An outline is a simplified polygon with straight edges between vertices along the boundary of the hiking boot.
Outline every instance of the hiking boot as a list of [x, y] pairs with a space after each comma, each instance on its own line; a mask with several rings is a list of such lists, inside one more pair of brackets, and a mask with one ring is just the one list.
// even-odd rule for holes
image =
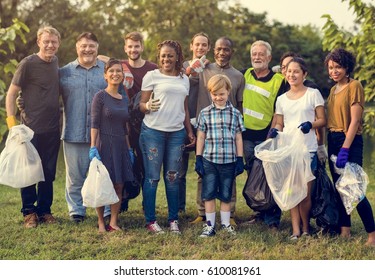
[[203, 230], [200, 236], [199, 237], [205, 238], [214, 236], [216, 233], [214, 226], [211, 226], [210, 222], [208, 222], [203, 226]]
[[174, 220], [169, 223], [170, 227], [170, 232], [176, 234], [181, 234], [181, 233], [178, 226], [178, 221], [176, 220]]
[[199, 216], [194, 219], [196, 220], [191, 221], [190, 224], [198, 224], [202, 222], [206, 221], [206, 216]]
[[232, 225], [226, 226], [222, 224], [221, 227], [222, 230], [230, 234], [231, 235], [235, 236], [236, 234], [235, 228]]
[[48, 224], [52, 224], [56, 223], [56, 219], [51, 215], [53, 214], [45, 214], [39, 217], [39, 222]]
[[162, 229], [158, 224], [156, 221], [155, 221], [148, 223], [146, 226], [147, 230], [152, 233], [157, 234], [163, 234], [165, 233]]
[[36, 214], [37, 213], [30, 213], [32, 214], [25, 215], [24, 218], [24, 227], [27, 228], [36, 228], [38, 225], [38, 218]]

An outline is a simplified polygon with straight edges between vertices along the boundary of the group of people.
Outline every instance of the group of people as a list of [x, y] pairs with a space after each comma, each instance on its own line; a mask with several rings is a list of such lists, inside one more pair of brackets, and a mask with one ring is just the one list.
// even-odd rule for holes
[[[138, 165], [141, 174], [142, 202], [147, 230], [158, 235], [165, 232], [158, 223], [155, 211], [157, 187], [162, 173], [165, 184], [168, 208], [168, 224], [170, 233], [181, 234], [178, 221], [180, 212], [186, 208], [186, 176], [190, 152], [195, 150], [195, 170], [198, 174], [197, 187], [197, 217], [191, 224], [204, 223], [201, 238], [213, 237], [216, 232], [216, 198], [220, 201], [221, 229], [231, 235], [236, 235], [235, 207], [236, 203], [236, 176], [247, 170], [248, 176], [255, 158], [254, 147], [267, 139], [277, 137], [278, 132], [297, 127], [302, 131], [311, 159], [311, 171], [315, 171], [318, 160], [324, 163], [329, 155], [337, 155], [336, 167], [343, 168], [348, 161], [363, 165], [362, 117], [364, 106], [364, 93], [361, 84], [351, 77], [355, 64], [355, 55], [343, 49], [335, 49], [327, 55], [325, 62], [329, 76], [335, 82], [327, 101], [327, 115], [324, 99], [314, 83], [306, 79], [308, 71], [304, 59], [293, 52], [284, 53], [280, 62], [281, 73], [275, 73], [269, 66], [272, 56], [272, 48], [268, 42], [258, 40], [250, 46], [250, 59], [252, 67], [239, 71], [230, 64], [235, 44], [228, 36], [217, 39], [213, 47], [214, 61], [210, 62], [206, 57], [211, 49], [211, 42], [208, 35], [202, 32], [195, 34], [190, 43], [191, 59], [185, 61], [179, 41], [166, 40], [158, 44], [157, 53], [158, 65], [143, 59], [144, 42], [141, 32], [131, 32], [125, 36], [124, 50], [128, 60], [120, 60], [98, 55], [99, 41], [91, 31], [80, 34], [76, 41], [77, 59], [60, 68], [56, 54], [61, 41], [60, 33], [54, 28], [49, 26], [38, 29], [37, 40], [39, 52], [25, 58], [19, 63], [6, 97], [7, 124], [9, 129], [16, 124], [16, 98], [22, 92], [21, 121], [35, 131], [33, 142], [41, 158], [46, 181], [20, 189], [25, 228], [36, 228], [39, 222], [50, 223], [56, 222], [51, 212], [56, 165], [60, 141], [59, 118], [59, 94], [64, 102], [62, 138], [66, 171], [66, 199], [71, 220], [77, 223], [84, 221], [87, 209], [83, 206], [81, 191], [91, 160], [95, 157], [102, 161], [109, 173], [119, 200], [116, 204], [97, 208], [99, 232], [122, 230], [118, 223], [118, 215], [126, 198], [125, 182], [135, 180], [134, 165]], [[291, 210], [292, 232], [291, 240], [310, 235], [311, 181], [308, 185], [307, 197]], [[365, 198], [356, 206], [368, 234], [367, 244], [375, 247], [375, 224], [370, 203]], [[282, 212], [277, 205], [270, 209], [255, 213], [246, 223], [264, 222], [273, 230], [278, 230]], [[138, 128], [129, 128], [129, 103], [140, 93], [138, 110], [144, 117]], [[341, 202], [339, 224], [343, 238], [350, 236], [350, 218]], [[329, 165], [334, 183], [339, 179], [330, 160]], [[325, 132], [327, 128], [328, 154], [325, 148]], [[107, 225], [104, 217], [109, 216]]]

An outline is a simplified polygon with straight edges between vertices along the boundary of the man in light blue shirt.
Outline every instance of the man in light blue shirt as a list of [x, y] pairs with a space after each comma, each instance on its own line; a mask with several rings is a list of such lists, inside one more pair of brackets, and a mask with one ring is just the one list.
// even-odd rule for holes
[[83, 221], [86, 213], [86, 208], [83, 204], [81, 190], [89, 167], [90, 161], [88, 155], [90, 147], [90, 126], [91, 118], [90, 113], [93, 96], [100, 90], [105, 88], [108, 85], [104, 79], [104, 62], [97, 59], [98, 50], [99, 44], [96, 36], [92, 33], [88, 32], [84, 32], [78, 36], [76, 41], [77, 59], [69, 63], [60, 69], [59, 73], [60, 77], [60, 90], [63, 100], [64, 107], [62, 136], [64, 156], [66, 169], [66, 189], [65, 193], [71, 220], [78, 223]]

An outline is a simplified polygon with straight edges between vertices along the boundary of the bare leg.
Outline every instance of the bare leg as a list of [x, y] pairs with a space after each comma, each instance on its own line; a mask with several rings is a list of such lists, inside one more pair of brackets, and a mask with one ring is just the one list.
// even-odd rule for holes
[[121, 229], [118, 225], [118, 217], [121, 206], [122, 196], [123, 184], [114, 184], [114, 187], [117, 195], [120, 201], [114, 204], [110, 205], [111, 211], [111, 217], [109, 225], [110, 225], [112, 229], [118, 230], [122, 230]]
[[371, 246], [375, 247], [375, 231], [368, 234], [368, 239], [366, 243], [365, 244], [365, 245], [370, 246]]
[[302, 231], [308, 233], [309, 233], [310, 221], [311, 200], [311, 188], [314, 181], [310, 181], [307, 185], [307, 196], [304, 200], [300, 202], [299, 207], [299, 214], [301, 218], [302, 222]]
[[105, 224], [104, 219], [104, 207], [105, 206], [96, 208], [96, 210], [98, 217], [98, 224], [99, 232], [102, 233], [106, 232]]
[[299, 209], [299, 205], [296, 206], [290, 210], [291, 219], [292, 225], [292, 235], [296, 236], [300, 236], [301, 232], [300, 231], [300, 227], [301, 219]]

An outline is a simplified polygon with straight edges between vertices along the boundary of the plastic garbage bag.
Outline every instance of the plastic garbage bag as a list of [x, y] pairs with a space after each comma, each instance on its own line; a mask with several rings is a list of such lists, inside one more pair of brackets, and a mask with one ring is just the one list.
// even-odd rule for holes
[[279, 132], [277, 137], [273, 139], [269, 139], [257, 145], [254, 149], [256, 157], [262, 160], [267, 182], [272, 192], [274, 198], [281, 210], [286, 211], [298, 205], [307, 195], [307, 183], [315, 179], [314, 175], [312, 174], [310, 165], [311, 163], [310, 154], [305, 144], [304, 135], [300, 129], [296, 128], [289, 131]]
[[248, 206], [255, 211], [264, 211], [273, 208], [276, 204], [271, 191], [267, 183], [262, 162], [262, 161], [256, 158], [253, 163], [252, 168], [246, 181], [243, 191], [243, 195], [245, 199]]
[[327, 173], [324, 165], [318, 162], [318, 166], [315, 173], [316, 179], [314, 187], [312, 189], [312, 205], [311, 212], [312, 218], [316, 218], [316, 223], [319, 227], [326, 228], [337, 227], [339, 218], [338, 204], [339, 194], [338, 194], [332, 181], [329, 177]]
[[33, 130], [22, 124], [21, 125], [13, 126], [9, 131], [5, 146], [0, 156], [0, 184], [7, 185], [16, 188], [21, 188], [29, 186], [45, 180], [41, 160], [39, 155], [34, 145], [30, 142], [34, 135]]
[[[362, 167], [355, 163], [351, 162], [347, 162], [344, 168], [337, 168], [334, 163], [335, 172], [340, 175], [340, 176], [335, 185], [336, 188], [339, 193], [347, 214], [350, 215], [353, 210], [358, 204], [365, 196], [367, 188], [369, 181], [368, 176], [365, 172]], [[337, 156], [331, 154], [331, 160], [336, 164]]]
[[117, 203], [119, 199], [116, 193], [108, 172], [106, 168], [102, 162], [96, 158], [94, 158], [90, 163], [88, 174], [85, 180], [81, 191], [83, 200], [83, 205], [87, 207], [94, 207], [94, 208], [112, 204]]

